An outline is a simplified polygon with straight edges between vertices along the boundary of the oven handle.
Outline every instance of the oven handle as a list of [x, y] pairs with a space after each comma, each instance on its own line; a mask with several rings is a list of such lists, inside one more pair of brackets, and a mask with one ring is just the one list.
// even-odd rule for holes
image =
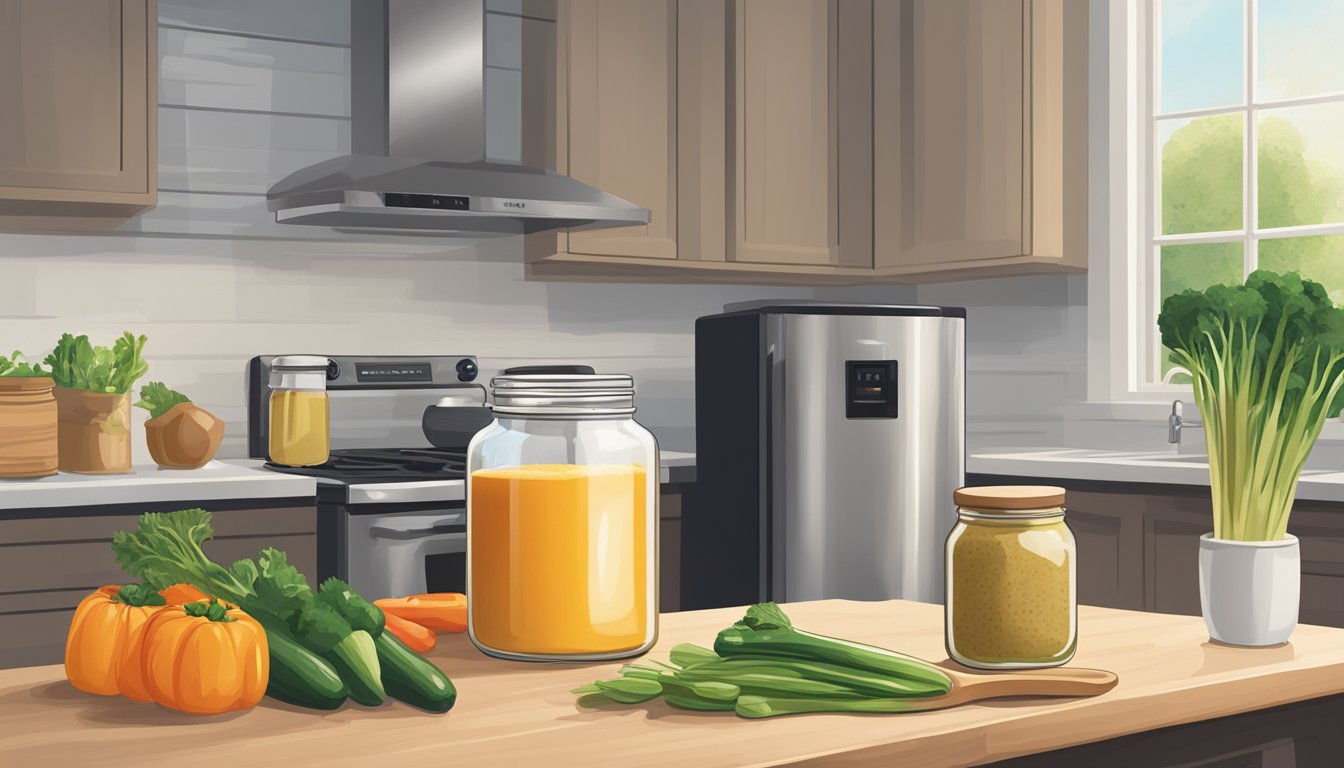
[[464, 532], [464, 527], [460, 518], [449, 518], [448, 520], [442, 521], [426, 527], [403, 529], [381, 526], [373, 526], [368, 529], [370, 535], [374, 537], [405, 540], [429, 537], [429, 536]]

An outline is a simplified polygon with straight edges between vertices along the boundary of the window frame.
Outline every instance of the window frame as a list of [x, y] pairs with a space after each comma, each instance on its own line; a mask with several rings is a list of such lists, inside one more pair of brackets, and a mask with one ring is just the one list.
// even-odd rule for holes
[[[1162, 245], [1224, 243], [1241, 243], [1245, 276], [1258, 266], [1258, 247], [1261, 240], [1320, 235], [1344, 235], [1344, 223], [1333, 223], [1260, 228], [1258, 218], [1258, 121], [1263, 110], [1331, 103], [1344, 103], [1344, 91], [1284, 99], [1258, 100], [1256, 85], [1258, 0], [1242, 0], [1243, 89], [1241, 101], [1236, 105], [1167, 112], [1159, 111], [1160, 82], [1155, 81], [1161, 70], [1161, 0], [1145, 0], [1133, 4], [1125, 29], [1115, 29], [1116, 15], [1112, 14], [1109, 86], [1116, 88], [1115, 65], [1128, 69], [1131, 83], [1123, 103], [1111, 96], [1111, 110], [1119, 106], [1126, 112], [1111, 121], [1111, 129], [1125, 135], [1132, 172], [1112, 186], [1111, 193], [1123, 195], [1128, 201], [1130, 223], [1140, 235], [1120, 249], [1112, 236], [1113, 253], [1125, 253], [1133, 262], [1126, 276], [1126, 338], [1120, 347], [1125, 357], [1115, 371], [1124, 379], [1111, 393], [1118, 400], [1151, 399], [1155, 396], [1190, 394], [1190, 386], [1161, 382], [1162, 352], [1154, 322], [1160, 305], [1160, 262]], [[1240, 229], [1173, 235], [1161, 235], [1161, 176], [1158, 132], [1160, 120], [1204, 117], [1239, 113], [1243, 118], [1242, 220]]]

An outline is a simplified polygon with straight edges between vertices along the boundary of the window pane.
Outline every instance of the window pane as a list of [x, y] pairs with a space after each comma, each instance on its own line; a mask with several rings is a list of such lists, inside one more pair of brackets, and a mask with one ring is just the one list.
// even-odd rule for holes
[[1334, 303], [1344, 303], [1344, 236], [1333, 235], [1261, 240], [1259, 244], [1259, 264], [1262, 268], [1278, 272], [1296, 271], [1304, 278], [1323, 284]]
[[1344, 90], [1344, 47], [1340, 43], [1341, 32], [1344, 28], [1344, 4], [1337, 0], [1263, 0], [1258, 3], [1256, 100], [1263, 101], [1310, 96]]
[[1244, 61], [1243, 56], [1243, 0], [1162, 0], [1159, 25], [1161, 40], [1159, 113], [1243, 104]]
[[1158, 144], [1161, 157], [1161, 234], [1169, 234], [1238, 230], [1242, 229], [1242, 182], [1244, 118], [1240, 113], [1192, 119], [1158, 120]]
[[1326, 103], [1306, 106], [1263, 110], [1259, 112], [1257, 132], [1258, 154], [1258, 218], [1260, 228], [1344, 222], [1344, 103]]
[[[1243, 242], [1230, 243], [1173, 245], [1162, 246], [1160, 250], [1160, 272], [1159, 295], [1161, 300], [1187, 289], [1203, 289], [1218, 283], [1233, 285], [1242, 283], [1244, 278]], [[1165, 375], [1173, 366], [1169, 358], [1170, 350], [1163, 346], [1161, 361], [1161, 374]], [[1185, 378], [1175, 379], [1176, 383], [1183, 383]]]

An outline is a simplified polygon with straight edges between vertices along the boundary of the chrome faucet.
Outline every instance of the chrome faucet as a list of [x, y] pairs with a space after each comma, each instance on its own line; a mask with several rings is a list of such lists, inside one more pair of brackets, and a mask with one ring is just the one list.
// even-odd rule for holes
[[1177, 445], [1181, 444], [1182, 428], [1185, 426], [1203, 426], [1203, 422], [1199, 420], [1189, 419], [1183, 418], [1183, 403], [1180, 399], [1173, 401], [1171, 414], [1168, 420], [1169, 429], [1168, 438], [1168, 443]]

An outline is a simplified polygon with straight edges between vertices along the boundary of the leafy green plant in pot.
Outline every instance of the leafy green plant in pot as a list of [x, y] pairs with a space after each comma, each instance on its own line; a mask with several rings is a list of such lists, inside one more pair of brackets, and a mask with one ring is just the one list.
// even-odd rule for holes
[[201, 467], [213, 458], [222, 440], [225, 426], [223, 421], [208, 411], [196, 405], [186, 396], [169, 388], [161, 382], [151, 382], [140, 388], [140, 400], [133, 405], [149, 411], [151, 417], [145, 424], [147, 443], [151, 456], [161, 468], [178, 469], [192, 469]]
[[0, 437], [0, 478], [33, 478], [55, 474], [58, 467], [57, 422], [57, 405], [52, 393], [54, 384], [48, 373], [39, 365], [27, 363], [23, 354], [16, 350], [10, 357], [0, 355]]
[[128, 331], [115, 341], [111, 348], [92, 345], [87, 337], [64, 334], [53, 351], [44, 361], [51, 369], [58, 409], [59, 463], [61, 471], [95, 474], [131, 472], [130, 392], [136, 381], [148, 371], [148, 364], [141, 358], [146, 336], [136, 337]]
[[1202, 415], [1208, 445], [1214, 530], [1200, 539], [1200, 588], [1203, 613], [1212, 639], [1240, 645], [1271, 645], [1287, 641], [1297, 622], [1300, 582], [1300, 555], [1297, 539], [1286, 531], [1299, 476], [1326, 419], [1338, 416], [1344, 403], [1344, 310], [1332, 304], [1323, 286], [1293, 273], [1253, 272], [1243, 286], [1213, 286], [1203, 291], [1187, 290], [1165, 299], [1158, 321], [1163, 344], [1172, 350], [1172, 361], [1192, 374], [1194, 397]]

